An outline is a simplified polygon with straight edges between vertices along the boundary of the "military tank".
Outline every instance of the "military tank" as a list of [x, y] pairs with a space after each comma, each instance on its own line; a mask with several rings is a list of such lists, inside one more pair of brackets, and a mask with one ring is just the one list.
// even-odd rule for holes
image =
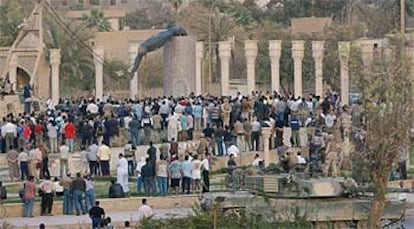
[[[249, 194], [244, 196], [240, 195], [222, 197], [220, 201], [220, 206], [224, 213], [238, 213], [241, 211], [246, 211], [254, 214], [258, 214], [270, 221], [275, 220], [293, 221], [299, 217], [310, 222], [318, 229], [364, 229], [368, 227], [367, 223], [369, 210], [371, 208], [372, 198], [368, 193], [364, 193], [363, 188], [358, 187], [355, 181], [351, 179], [339, 178], [312, 178], [302, 177], [292, 173], [287, 174], [259, 175], [245, 175], [236, 179], [240, 185], [240, 190], [248, 191]], [[405, 200], [393, 199], [387, 199], [386, 205], [383, 216], [384, 227], [401, 222], [404, 218], [406, 206]]]

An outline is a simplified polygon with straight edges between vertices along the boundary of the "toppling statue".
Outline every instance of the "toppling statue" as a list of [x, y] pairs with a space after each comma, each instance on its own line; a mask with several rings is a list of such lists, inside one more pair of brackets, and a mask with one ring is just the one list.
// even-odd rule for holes
[[181, 26], [169, 26], [166, 30], [152, 36], [148, 39], [141, 43], [138, 49], [138, 53], [135, 59], [135, 60], [131, 73], [135, 73], [138, 69], [142, 60], [143, 56], [147, 55], [146, 54], [164, 46], [173, 36], [186, 36], [187, 34], [186, 30]]

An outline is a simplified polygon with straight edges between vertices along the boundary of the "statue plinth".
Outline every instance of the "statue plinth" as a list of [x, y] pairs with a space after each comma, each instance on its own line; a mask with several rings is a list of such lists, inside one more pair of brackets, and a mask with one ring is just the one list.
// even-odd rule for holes
[[195, 91], [196, 61], [196, 41], [197, 41], [195, 36], [177, 36], [168, 41], [164, 47], [163, 57], [164, 63], [164, 96], [175, 96], [175, 97], [187, 95]]

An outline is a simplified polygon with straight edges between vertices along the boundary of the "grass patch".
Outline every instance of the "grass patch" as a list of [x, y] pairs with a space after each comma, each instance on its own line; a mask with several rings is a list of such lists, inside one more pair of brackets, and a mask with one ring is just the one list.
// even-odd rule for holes
[[[93, 182], [94, 182], [95, 196], [98, 199], [106, 199], [108, 198], [110, 183], [111, 180], [116, 180], [116, 177], [96, 177], [92, 178]], [[8, 195], [7, 199], [3, 200], [3, 203], [8, 204], [17, 203], [21, 203], [21, 199], [17, 195], [20, 190], [23, 186], [24, 182], [16, 182], [14, 183], [5, 184], [7, 188]], [[218, 173], [210, 178], [210, 186], [212, 192], [218, 192], [226, 190], [226, 186], [224, 182], [224, 177], [226, 174]], [[143, 191], [138, 193], [136, 188], [136, 177], [129, 177], [129, 197], [144, 197], [147, 195]], [[62, 201], [64, 197], [56, 197], [55, 200], [58, 201]], [[35, 202], [41, 202], [41, 197], [36, 197]], [[36, 182], [36, 186], [39, 188], [40, 182]]]

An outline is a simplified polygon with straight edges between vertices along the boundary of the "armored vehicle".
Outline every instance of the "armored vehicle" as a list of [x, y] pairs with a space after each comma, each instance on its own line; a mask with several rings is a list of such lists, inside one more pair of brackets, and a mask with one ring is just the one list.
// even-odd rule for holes
[[[291, 174], [273, 174], [275, 175], [249, 176], [243, 177], [240, 188], [248, 191], [251, 194], [244, 197], [238, 196], [223, 198], [220, 204], [224, 212], [230, 212], [237, 213], [242, 210], [261, 215], [268, 220], [284, 220], [293, 221], [299, 217], [303, 218], [312, 223], [317, 229], [363, 229], [367, 228], [367, 223], [368, 215], [372, 202], [372, 194], [362, 192], [360, 187], [351, 179], [337, 178], [304, 178]], [[387, 199], [386, 206], [383, 215], [383, 219], [384, 227], [393, 224], [398, 224], [404, 217], [406, 206], [405, 200], [393, 199]]]

